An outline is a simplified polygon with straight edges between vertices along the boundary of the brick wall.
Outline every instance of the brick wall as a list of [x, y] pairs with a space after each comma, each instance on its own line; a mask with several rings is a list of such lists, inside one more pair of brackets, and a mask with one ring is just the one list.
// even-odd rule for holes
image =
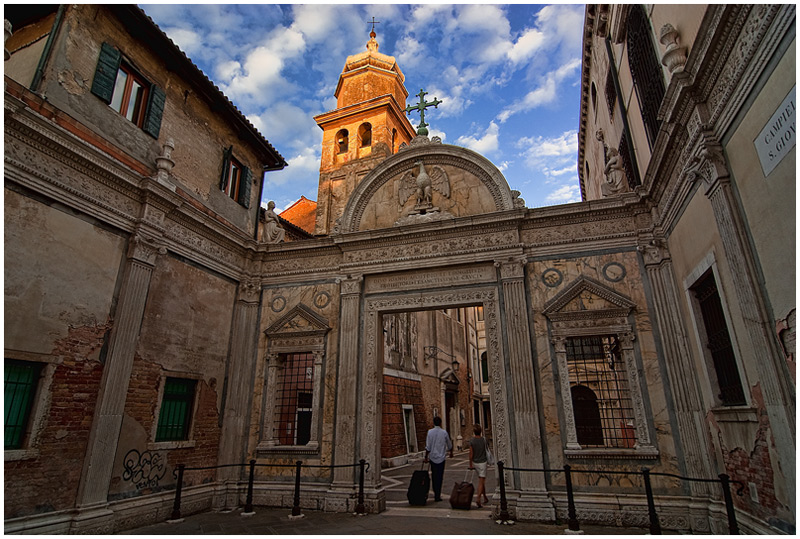
[[384, 375], [383, 380], [383, 404], [381, 450], [381, 458], [389, 458], [407, 454], [402, 404], [413, 405], [415, 426], [417, 435], [418, 451], [424, 450], [426, 434], [429, 427], [426, 419], [420, 382]]
[[86, 449], [102, 373], [102, 363], [97, 359], [104, 342], [104, 336], [110, 324], [70, 328], [68, 336], [56, 342], [52, 355], [64, 359], [55, 367], [50, 388], [50, 400], [44, 411], [44, 416], [35, 445], [28, 448], [39, 451], [32, 459], [5, 461], [4, 494], [5, 518], [9, 518], [68, 509], [74, 506], [83, 466]]

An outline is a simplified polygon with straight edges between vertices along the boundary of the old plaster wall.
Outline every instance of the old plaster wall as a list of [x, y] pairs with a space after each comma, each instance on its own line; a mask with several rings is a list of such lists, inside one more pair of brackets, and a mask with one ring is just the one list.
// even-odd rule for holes
[[[126, 243], [125, 236], [96, 226], [92, 221], [44, 204], [6, 187], [4, 193], [5, 335], [4, 346], [7, 359], [30, 360], [43, 363], [41, 390], [33, 403], [32, 428], [21, 450], [6, 451], [5, 474], [5, 518], [71, 508], [74, 503], [103, 367], [107, 337], [112, 325], [115, 290]], [[25, 489], [7, 489], [17, 485], [27, 485]]]
[[[316, 414], [314, 419], [318, 427], [319, 451], [312, 455], [303, 455], [303, 461], [312, 464], [331, 464], [334, 439], [337, 364], [338, 360], [338, 335], [340, 304], [339, 285], [331, 280], [293, 285], [267, 287], [263, 291], [263, 302], [260, 317], [258, 349], [248, 447], [248, 452], [262, 462], [295, 463], [295, 455], [278, 453], [267, 455], [259, 454], [256, 449], [259, 443], [271, 434], [273, 418], [265, 419], [266, 399], [277, 397], [266, 393], [268, 374], [267, 352], [269, 343], [264, 331], [299, 304], [304, 305], [326, 320], [331, 329], [325, 337], [325, 353], [322, 366], [323, 373], [320, 391], [321, 414]], [[256, 474], [291, 476], [294, 472], [291, 468], [266, 470], [258, 469]], [[324, 476], [329, 473], [326, 469], [315, 470], [311, 469], [303, 473]]]
[[[759, 259], [764, 260], [781, 260], [781, 264], [761, 264], [765, 287], [771, 303], [773, 320], [785, 318], [796, 307], [796, 262], [794, 256], [788, 256], [787, 246], [796, 245], [796, 147], [792, 149], [765, 179], [754, 141], [797, 81], [785, 75], [794, 71], [796, 59], [796, 39], [792, 39], [790, 46], [777, 65], [726, 145], [726, 151], [731, 171], [747, 221], [748, 228]], [[796, 122], [793, 110], [793, 116], [787, 124]], [[797, 136], [787, 129], [793, 139]]]
[[[545, 467], [559, 468], [566, 464], [574, 465], [585, 462], [580, 459], [564, 459], [565, 440], [561, 402], [565, 396], [561, 394], [558, 378], [557, 365], [547, 318], [541, 311], [544, 305], [581, 276], [586, 276], [635, 302], [633, 327], [636, 338], [634, 343], [651, 439], [659, 452], [658, 460], [647, 461], [647, 466], [658, 472], [678, 473], [675, 447], [668, 409], [669, 404], [663, 388], [662, 372], [659, 365], [647, 300], [637, 253], [630, 251], [608, 254], [598, 254], [540, 260], [527, 264], [527, 282], [533, 319], [533, 336], [544, 420], [543, 425], [546, 448]], [[572, 481], [604, 486], [627, 487], [640, 479], [616, 475], [591, 475], [577, 474]], [[638, 470], [643, 464], [638, 460], [615, 459], [610, 461], [590, 460], [594, 469]], [[558, 272], [562, 279], [555, 278]]]
[[[155, 159], [162, 153], [162, 145], [169, 137], [174, 140], [175, 148], [170, 157], [176, 162], [172, 173], [185, 192], [195, 197], [205, 206], [248, 234], [254, 230], [261, 175], [261, 164], [253, 150], [240, 139], [231, 126], [219, 113], [213, 113], [206, 101], [197, 96], [196, 89], [166, 65], [164, 60], [128, 33], [120, 21], [105, 7], [97, 5], [74, 5], [67, 9], [59, 39], [55, 42], [51, 60], [46, 70], [43, 88], [50, 102], [87, 125], [103, 139], [109, 141], [154, 170]], [[148, 80], [165, 90], [166, 98], [159, 139], [154, 138], [113, 110], [90, 92], [101, 47], [104, 41], [121, 50], [124, 60], [129, 62]], [[232, 145], [234, 157], [252, 170], [254, 180], [249, 211], [218, 189], [225, 149]]]
[[[122, 432], [117, 449], [110, 491], [110, 497], [123, 497], [157, 491], [159, 487], [174, 484], [173, 469], [179, 462], [191, 466], [205, 465], [216, 461], [219, 442], [219, 419], [236, 287], [235, 283], [170, 256], [163, 255], [158, 258], [152, 278], [126, 400]], [[154, 442], [164, 381], [167, 376], [197, 380], [188, 442]], [[156, 455], [164, 465], [164, 474], [154, 473], [151, 478], [162, 475], [157, 481], [146, 483], [134, 473], [140, 455]], [[192, 474], [190, 481], [200, 481], [198, 474]], [[229, 383], [246, 383], [246, 381], [229, 381]]]
[[[450, 184], [450, 198], [444, 197], [438, 190], [432, 189], [432, 201], [434, 206], [457, 217], [483, 214], [496, 211], [495, 203], [489, 190], [480, 179], [469, 171], [449, 165], [433, 165], [426, 163], [426, 171], [429, 175], [434, 173], [434, 166], [442, 168], [447, 174]], [[412, 195], [407, 200], [399, 201], [398, 194], [401, 184], [408, 179], [406, 170], [385, 182], [373, 195], [364, 211], [359, 230], [368, 230], [392, 227], [397, 220], [411, 211], [416, 203], [416, 194]], [[409, 162], [409, 171], [413, 168], [415, 177], [420, 168]]]

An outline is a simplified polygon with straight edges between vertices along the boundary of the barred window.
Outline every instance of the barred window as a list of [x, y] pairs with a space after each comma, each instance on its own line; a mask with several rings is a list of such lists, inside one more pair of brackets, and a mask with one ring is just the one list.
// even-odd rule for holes
[[625, 172], [630, 189], [633, 190], [636, 186], [641, 185], [637, 174], [634, 172], [639, 170], [634, 168], [630, 149], [628, 145], [628, 138], [624, 129], [623, 131], [618, 146], [623, 168]]
[[165, 383], [155, 441], [159, 442], [166, 441], [180, 441], [189, 439], [189, 430], [192, 414], [196, 382], [196, 380], [172, 378], [167, 377]]
[[633, 448], [636, 443], [636, 431], [634, 421], [634, 412], [625, 367], [617, 337], [613, 335], [569, 338], [566, 341], [566, 356], [578, 444], [582, 446], [589, 446], [619, 448]]
[[5, 449], [18, 449], [22, 447], [27, 429], [31, 410], [38, 383], [41, 368], [40, 364], [24, 361], [6, 360], [4, 368], [4, 393], [5, 407], [4, 418], [5, 430], [4, 439]]
[[614, 78], [613, 73], [610, 67], [607, 75], [605, 87], [605, 91], [606, 99], [609, 111], [609, 116], [611, 120], [613, 120], [616, 102], [616, 90], [614, 82]]
[[651, 38], [652, 34], [650, 24], [641, 5], [636, 4], [631, 7], [631, 11], [627, 24], [627, 48], [631, 73], [636, 93], [640, 106], [643, 121], [649, 144], [651, 148], [655, 142], [660, 125], [658, 118], [658, 112], [665, 94], [665, 90], [661, 65], [656, 55], [656, 50]]
[[280, 383], [277, 399], [274, 429], [280, 444], [285, 445], [306, 445], [310, 441], [313, 406], [314, 355], [310, 353], [295, 353], [286, 355], [280, 377]]
[[719, 293], [713, 273], [710, 269], [692, 288], [694, 294], [699, 306], [705, 330], [705, 344], [710, 354], [716, 376], [719, 391], [718, 399], [725, 406], [742, 405], [746, 403], [743, 389]]

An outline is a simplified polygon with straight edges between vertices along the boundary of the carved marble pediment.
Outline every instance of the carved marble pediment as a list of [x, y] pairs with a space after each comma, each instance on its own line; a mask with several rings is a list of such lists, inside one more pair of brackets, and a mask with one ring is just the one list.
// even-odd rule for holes
[[459, 385], [459, 381], [452, 369], [449, 368], [444, 371], [440, 377], [440, 380], [447, 384]]
[[635, 303], [628, 298], [620, 294], [601, 283], [585, 276], [581, 276], [569, 285], [545, 305], [543, 312], [548, 318], [553, 319], [578, 316], [584, 313], [592, 313], [605, 316], [626, 316], [635, 308]]
[[469, 149], [441, 143], [419, 144], [392, 155], [373, 169], [356, 187], [346, 205], [337, 232], [345, 233], [410, 225], [432, 221], [512, 210], [523, 206], [524, 202], [513, 193], [499, 169], [486, 158]]
[[293, 335], [325, 333], [330, 330], [327, 320], [319, 315], [303, 304], [298, 304], [263, 332], [269, 337]]

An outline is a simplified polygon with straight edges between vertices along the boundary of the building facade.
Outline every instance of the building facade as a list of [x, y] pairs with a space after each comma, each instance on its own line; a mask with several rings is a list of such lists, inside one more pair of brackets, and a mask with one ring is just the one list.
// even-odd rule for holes
[[[278, 217], [258, 210], [263, 172], [286, 165], [278, 153], [137, 7], [79, 5], [19, 15], [7, 46], [5, 82], [6, 382], [20, 398], [6, 413], [5, 532], [111, 532], [169, 517], [178, 464], [197, 467], [256, 461], [255, 505], [291, 506], [293, 469], [269, 466], [297, 461], [320, 466], [302, 471], [303, 508], [353, 512], [359, 458], [372, 464], [364, 480], [368, 511], [383, 511], [386, 501], [378, 463], [390, 452], [388, 416], [401, 418], [408, 454], [412, 430], [420, 436], [430, 418], [397, 396], [419, 391], [455, 431], [477, 415], [490, 430], [495, 455], [509, 467], [556, 470], [550, 473], [505, 472], [510, 510], [515, 518], [551, 521], [568, 517], [563, 465], [602, 471], [573, 475], [580, 521], [646, 527], [649, 514], [640, 475], [623, 474], [647, 466], [652, 476], [663, 528], [685, 532], [726, 531], [725, 502], [715, 485], [676, 480], [674, 476], [713, 479], [723, 472], [746, 487], [734, 501], [741, 529], [774, 534], [794, 531], [794, 196], [795, 149], [783, 128], [794, 125], [794, 6], [587, 6], [584, 32], [579, 166], [584, 202], [529, 210], [495, 165], [477, 153], [414, 133], [404, 116], [403, 75], [393, 58], [379, 53], [374, 31], [363, 54], [348, 57], [337, 88], [337, 108], [316, 118], [324, 134], [315, 234], [285, 232]], [[187, 471], [183, 482], [184, 513], [240, 505], [247, 489], [244, 468]]]

